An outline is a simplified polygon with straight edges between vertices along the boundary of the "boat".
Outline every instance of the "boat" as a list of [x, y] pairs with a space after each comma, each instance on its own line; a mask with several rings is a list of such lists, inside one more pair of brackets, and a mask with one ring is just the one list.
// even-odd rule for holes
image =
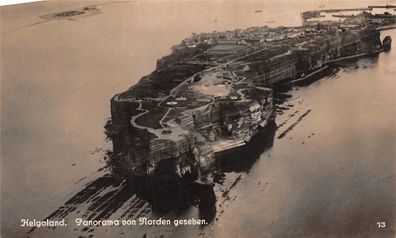
[[383, 41], [383, 50], [385, 51], [389, 51], [391, 50], [391, 46], [392, 40], [390, 36], [386, 36]]

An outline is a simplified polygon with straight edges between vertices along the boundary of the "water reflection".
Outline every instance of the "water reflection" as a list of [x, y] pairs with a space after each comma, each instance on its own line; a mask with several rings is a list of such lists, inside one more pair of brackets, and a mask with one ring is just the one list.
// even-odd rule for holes
[[163, 216], [173, 211], [178, 211], [189, 208], [191, 206], [198, 206], [203, 220], [211, 221], [212, 214], [215, 210], [215, 202], [216, 200], [212, 186], [202, 185], [196, 183], [172, 184], [168, 184], [168, 187], [160, 189], [161, 193], [157, 191], [145, 181], [142, 181], [142, 186], [137, 187], [123, 180], [117, 179], [110, 174], [106, 174], [90, 183], [84, 188], [73, 196], [54, 212], [44, 219], [50, 219], [57, 220], [65, 218], [74, 213], [80, 214], [81, 217], [85, 217], [89, 220], [100, 220], [107, 219], [120, 209], [122, 210], [122, 214], [120, 218], [134, 219], [154, 213], [159, 216]]
[[252, 139], [246, 146], [240, 147], [227, 151], [222, 154], [218, 156], [216, 165], [218, 173], [235, 172], [241, 173], [242, 172], [248, 172], [252, 167], [255, 162], [265, 150], [273, 146], [275, 133], [277, 127], [275, 121], [270, 121], [266, 127], [261, 129]]
[[[258, 132], [247, 145], [224, 153], [217, 156], [216, 171], [216, 181], [215, 185], [204, 185], [186, 180], [174, 179], [172, 183], [160, 183], [162, 176], [158, 173], [156, 179], [135, 181], [135, 183], [129, 183], [108, 173], [87, 184], [84, 188], [73, 196], [46, 218], [52, 220], [71, 219], [74, 217], [82, 217], [88, 220], [101, 220], [108, 219], [116, 214], [119, 216], [118, 219], [138, 219], [139, 217], [154, 218], [162, 217], [172, 214], [180, 214], [192, 207], [198, 208], [197, 218], [205, 220], [208, 224], [212, 223], [216, 215], [216, 202], [220, 197], [224, 197], [224, 193], [215, 192], [214, 187], [223, 185], [225, 174], [230, 172], [243, 173], [249, 172], [253, 165], [263, 152], [273, 145], [276, 128], [276, 123], [272, 121]], [[228, 191], [239, 182], [240, 176], [235, 181], [231, 181], [234, 185], [224, 190]], [[92, 232], [95, 228], [83, 228], [80, 232]]]

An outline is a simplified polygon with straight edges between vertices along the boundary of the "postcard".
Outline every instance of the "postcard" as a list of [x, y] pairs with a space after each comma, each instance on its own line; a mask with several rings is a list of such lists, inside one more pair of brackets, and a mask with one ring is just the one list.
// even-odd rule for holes
[[109, 237], [174, 238], [227, 238], [231, 237], [296, 238], [393, 238], [396, 234], [396, 55], [392, 40], [396, 39], [396, 1], [343, 1], [231, 0], [73, 1], [60, 0], [33, 2], [1, 6], [1, 68], [1, 238], [105, 238]]

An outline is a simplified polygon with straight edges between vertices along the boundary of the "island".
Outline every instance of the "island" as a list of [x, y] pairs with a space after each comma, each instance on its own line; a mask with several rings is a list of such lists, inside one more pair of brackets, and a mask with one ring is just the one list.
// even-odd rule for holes
[[[272, 28], [264, 26], [222, 32], [194, 33], [179, 44], [172, 47], [172, 53], [158, 60], [155, 70], [150, 74], [141, 78], [139, 82], [124, 92], [116, 94], [111, 100], [111, 118], [105, 126], [106, 133], [113, 143], [113, 150], [108, 161], [113, 173], [123, 177], [132, 182], [156, 178], [149, 183], [156, 187], [156, 181], [163, 183], [170, 183], [176, 180], [191, 181], [203, 184], [212, 184], [217, 154], [246, 145], [261, 130], [275, 121], [273, 94], [274, 85], [295, 83], [305, 80], [321, 72], [335, 63], [343, 60], [375, 55], [391, 49], [391, 40], [388, 36], [381, 42], [380, 31], [395, 26], [396, 19], [394, 15], [387, 13], [378, 15], [366, 12], [367, 8], [362, 8], [360, 14], [342, 17], [338, 16], [336, 20], [310, 21], [310, 18], [320, 17], [321, 11], [302, 12], [303, 22], [302, 26]], [[343, 12], [332, 9], [326, 12]]]

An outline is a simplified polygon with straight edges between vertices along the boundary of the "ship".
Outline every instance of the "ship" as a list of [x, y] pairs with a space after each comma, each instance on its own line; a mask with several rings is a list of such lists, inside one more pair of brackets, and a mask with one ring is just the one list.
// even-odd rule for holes
[[175, 181], [187, 181], [208, 185], [213, 184], [213, 179], [216, 168], [216, 159], [222, 154], [248, 145], [256, 134], [269, 125], [273, 125], [275, 119], [273, 94], [274, 86], [286, 82], [299, 81], [320, 72], [324, 69], [341, 60], [372, 55], [390, 49], [391, 39], [387, 36], [381, 43], [380, 32], [372, 22], [368, 22], [365, 26], [342, 23], [319, 24], [311, 26], [269, 28], [265, 27], [254, 27], [243, 30], [194, 34], [172, 48], [172, 53], [158, 60], [155, 70], [150, 74], [141, 78], [136, 84], [124, 92], [116, 94], [111, 100], [111, 118], [105, 126], [106, 133], [113, 143], [113, 150], [108, 161], [110, 167], [114, 174], [138, 185], [143, 180], [155, 187], [160, 183], [175, 183]]

